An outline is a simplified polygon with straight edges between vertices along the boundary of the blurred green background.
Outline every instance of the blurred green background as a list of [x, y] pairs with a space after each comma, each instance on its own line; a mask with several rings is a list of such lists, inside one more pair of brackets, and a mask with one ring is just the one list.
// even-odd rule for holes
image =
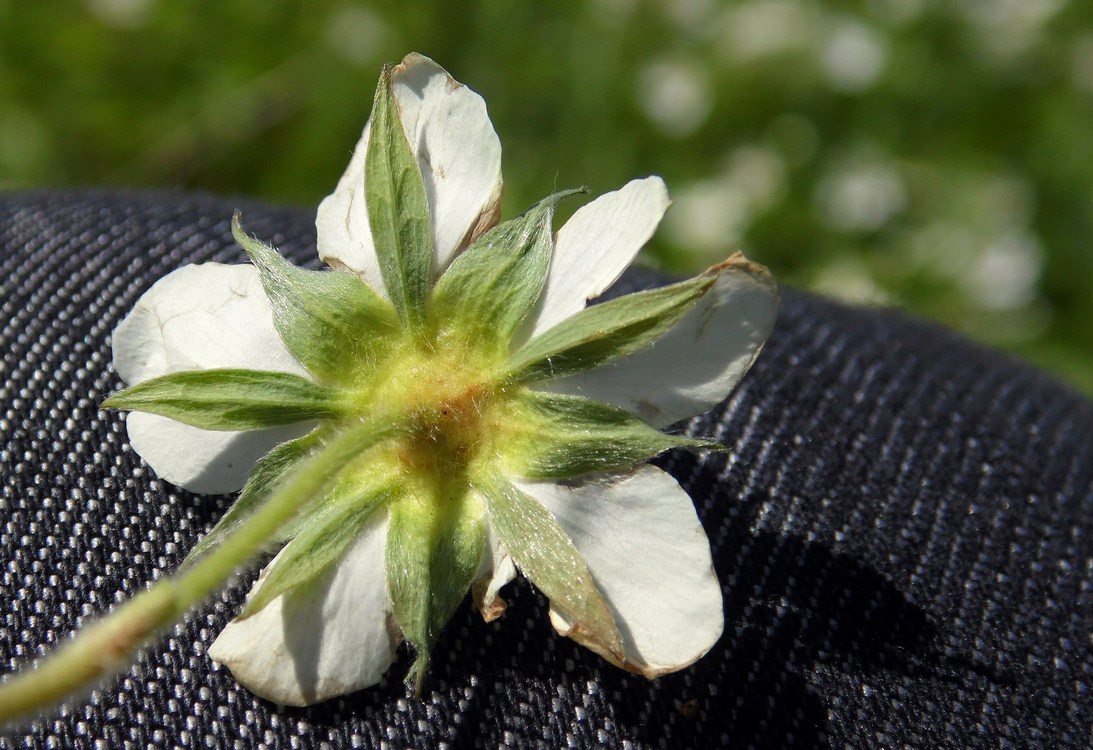
[[485, 97], [505, 149], [506, 216], [557, 188], [587, 184], [596, 194], [650, 172], [665, 176], [675, 201], [646, 259], [671, 271], [694, 271], [738, 248], [771, 267], [781, 281], [857, 302], [901, 306], [1026, 357], [1093, 394], [1093, 127], [1093, 4], [1084, 0], [601, 0], [526, 3], [203, 0], [0, 0], [0, 189], [80, 185], [171, 186], [313, 206], [335, 185], [366, 117], [379, 66], [414, 49], [431, 56]]

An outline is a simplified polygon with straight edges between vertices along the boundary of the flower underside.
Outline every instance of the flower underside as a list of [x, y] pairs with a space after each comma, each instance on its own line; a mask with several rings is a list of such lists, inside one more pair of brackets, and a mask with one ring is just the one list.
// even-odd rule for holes
[[[309, 368], [314, 378], [253, 370], [226, 369], [176, 373], [150, 379], [112, 397], [106, 405], [158, 414], [205, 429], [263, 428], [309, 420], [317, 424], [307, 435], [284, 444], [261, 461], [237, 503], [190, 555], [189, 565], [220, 543], [288, 476], [344, 433], [363, 432], [370, 436], [296, 513], [281, 535], [287, 542], [240, 616], [245, 620], [277, 598], [320, 581], [376, 515], [386, 513], [391, 526], [385, 559], [395, 618], [419, 657], [412, 672], [420, 683], [435, 638], [481, 571], [489, 528], [504, 529], [506, 516], [527, 516], [527, 498], [504, 477], [556, 481], [625, 471], [671, 447], [716, 447], [707, 441], [663, 434], [617, 406], [534, 388], [559, 371], [574, 374], [640, 346], [693, 306], [714, 277], [698, 279], [593, 307], [524, 346], [511, 342], [541, 292], [553, 243], [551, 198], [481, 237], [436, 282], [418, 314], [401, 316], [394, 305], [345, 272], [306, 271], [289, 266], [273, 249], [244, 234], [237, 214], [233, 232], [260, 272], [283, 343]], [[498, 535], [524, 571], [543, 568], [536, 581], [572, 623], [571, 633], [621, 665], [630, 665], [612, 616], [578, 554], [546, 513], [529, 526]], [[315, 351], [314, 340], [293, 335], [303, 328], [339, 355], [337, 368]], [[308, 290], [326, 285], [321, 307], [312, 303]], [[339, 315], [354, 321], [324, 319], [337, 295]], [[475, 264], [487, 263], [508, 273], [484, 274]], [[499, 599], [479, 603], [496, 613]], [[558, 578], [557, 559], [569, 580]]]
[[772, 328], [779, 303], [770, 274], [738, 254], [690, 280], [587, 305], [615, 281], [651, 235], [669, 203], [660, 178], [639, 179], [582, 207], [557, 233], [552, 223], [555, 204], [581, 191], [559, 192], [500, 224], [500, 147], [481, 100], [428, 59], [415, 54], [382, 73], [370, 119], [345, 176], [318, 210], [318, 248], [330, 271], [299, 269], [243, 230], [237, 213], [231, 230], [252, 264], [185, 266], [155, 284], [114, 332], [114, 366], [129, 386], [103, 404], [126, 411], [130, 444], [162, 477], [194, 491], [242, 490], [233, 506], [189, 554], [180, 571], [102, 622], [43, 667], [39, 681], [0, 686], [0, 719], [109, 668], [100, 654], [130, 651], [221, 585], [240, 566], [275, 551], [239, 613], [208, 651], [244, 685], [278, 704], [307, 705], [377, 683], [405, 640], [416, 653], [408, 678], [420, 691], [437, 636], [469, 590], [487, 621], [505, 610], [498, 591], [520, 571], [549, 599], [552, 625], [618, 666], [652, 677], [687, 666], [707, 651], [722, 633], [721, 596], [705, 535], [690, 500], [674, 479], [645, 461], [671, 448], [719, 448], [715, 443], [660, 430], [717, 404], [746, 372]]

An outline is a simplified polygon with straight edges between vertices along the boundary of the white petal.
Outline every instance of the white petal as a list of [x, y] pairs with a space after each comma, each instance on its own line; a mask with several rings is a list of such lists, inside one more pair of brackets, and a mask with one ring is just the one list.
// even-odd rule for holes
[[[113, 332], [113, 365], [124, 381], [130, 385], [164, 374], [186, 370], [232, 367], [289, 372], [307, 376], [306, 370], [288, 352], [273, 325], [272, 314], [254, 266], [211, 263], [183, 267], [160, 279], [138, 301], [135, 307]], [[201, 430], [154, 415], [131, 413], [126, 420], [132, 446], [161, 478], [196, 492], [238, 491], [256, 459], [280, 442], [305, 433], [308, 426], [289, 426], [247, 433]]]
[[[392, 607], [386, 584], [384, 554], [388, 524], [386, 513], [370, 524], [325, 579], [286, 595], [279, 596], [250, 618], [230, 622], [209, 649], [210, 658], [228, 667], [237, 681], [253, 693], [276, 703], [295, 706], [309, 705], [376, 684], [393, 661], [399, 639], [391, 614]], [[262, 582], [261, 576], [251, 595]]]
[[663, 427], [707, 411], [725, 399], [749, 368], [773, 329], [779, 307], [777, 286], [766, 269], [737, 254], [720, 266], [720, 277], [699, 303], [678, 324], [650, 346], [624, 358], [589, 371], [543, 384], [546, 390], [579, 395], [617, 405], [634, 413], [651, 424]]
[[559, 231], [546, 285], [536, 311], [527, 339], [548, 329], [583, 309], [589, 299], [598, 296], [614, 283], [652, 236], [670, 203], [665, 185], [661, 178], [654, 176], [632, 181], [619, 190], [605, 194], [579, 209]]
[[[393, 88], [407, 137], [419, 163], [430, 208], [435, 244], [435, 273], [440, 274], [471, 239], [496, 222], [499, 214], [502, 184], [500, 168], [501, 146], [480, 96], [455, 80], [430, 59], [412, 53], [393, 72]], [[365, 204], [364, 165], [370, 128], [367, 124], [349, 164], [334, 193], [321, 202], [316, 222], [319, 255], [326, 263], [355, 271], [381, 293], [385, 293], [375, 253]]]
[[304, 435], [313, 428], [314, 423], [303, 423], [247, 432], [202, 430], [161, 416], [139, 412], [130, 412], [125, 419], [131, 448], [164, 480], [198, 494], [216, 494], [234, 492], [242, 488], [257, 461], [278, 444]]
[[[705, 654], [720, 637], [723, 627], [723, 606], [720, 586], [713, 568], [709, 544], [690, 499], [671, 476], [652, 466], [644, 466], [630, 475], [574, 484], [518, 483], [519, 487], [550, 510], [584, 558], [596, 582], [613, 611], [628, 658], [624, 665], [651, 678], [687, 666]], [[552, 611], [552, 623], [565, 635], [569, 623]]]
[[207, 263], [182, 267], [159, 280], [140, 298], [134, 308], [115, 330], [113, 337], [113, 365], [124, 381], [132, 384], [170, 372], [197, 369], [240, 367], [307, 374], [306, 370], [294, 359], [282, 342], [273, 324], [271, 310], [255, 266]]
[[411, 53], [395, 71], [394, 90], [411, 146], [418, 157], [432, 214], [438, 271], [444, 269], [474, 233], [485, 230], [478, 225], [484, 219], [496, 223], [502, 186], [500, 141], [489, 119], [485, 103], [480, 96], [455, 80], [430, 59]]
[[333, 193], [321, 201], [316, 216], [317, 249], [320, 258], [332, 268], [348, 270], [355, 273], [380, 294], [387, 296], [373, 243], [365, 201], [364, 173], [366, 152], [371, 126], [369, 121], [365, 126], [348, 165]]

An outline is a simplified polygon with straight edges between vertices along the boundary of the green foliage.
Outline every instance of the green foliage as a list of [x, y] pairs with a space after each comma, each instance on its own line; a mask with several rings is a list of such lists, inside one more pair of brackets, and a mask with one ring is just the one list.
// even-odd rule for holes
[[1093, 254], [1087, 244], [1093, 228], [1093, 5], [1081, 2], [924, 2], [920, 0], [763, 0], [680, 2], [673, 0], [590, 0], [580, 3], [443, 3], [333, 0], [271, 4], [254, 0], [74, 3], [0, 2], [0, 184], [5, 188], [74, 185], [178, 186], [315, 206], [336, 184], [369, 110], [376, 69], [413, 49], [429, 55], [485, 97], [505, 148], [506, 210], [512, 213], [559, 184], [586, 184], [598, 195], [644, 173], [664, 176], [676, 201], [647, 258], [674, 271], [693, 272], [741, 247], [785, 281], [856, 300], [900, 305], [1027, 356], [1093, 391]]

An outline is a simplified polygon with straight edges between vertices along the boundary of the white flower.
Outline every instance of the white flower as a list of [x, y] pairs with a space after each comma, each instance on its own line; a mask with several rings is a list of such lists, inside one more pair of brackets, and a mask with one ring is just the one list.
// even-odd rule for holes
[[[405, 638], [415, 647], [420, 681], [432, 641], [470, 585], [484, 616], [491, 620], [504, 610], [497, 592], [521, 570], [550, 598], [553, 626], [620, 666], [651, 677], [682, 668], [702, 656], [722, 634], [722, 599], [707, 540], [690, 499], [669, 475], [643, 461], [668, 447], [705, 444], [652, 431], [703, 412], [720, 402], [746, 372], [772, 328], [777, 310], [777, 290], [765, 270], [737, 256], [691, 281], [616, 305], [585, 306], [615, 281], [654, 232], [670, 202], [660, 177], [636, 180], [583, 206], [554, 237], [549, 227], [553, 197], [513, 222], [497, 225], [501, 197], [500, 146], [482, 99], [423, 56], [410, 55], [390, 72], [388, 92], [422, 180], [406, 182], [406, 166], [371, 141], [385, 136], [382, 91], [345, 175], [317, 212], [318, 251], [334, 272], [293, 272], [255, 241], [241, 238], [257, 265], [204, 264], [184, 267], [155, 283], [114, 333], [114, 365], [127, 384], [154, 384], [159, 376], [212, 370], [209, 397], [228, 417], [195, 416], [160, 393], [146, 403], [118, 397], [112, 405], [132, 410], [127, 423], [131, 444], [159, 476], [196, 492], [238, 491], [253, 471], [234, 517], [213, 531], [218, 540], [300, 467], [363, 423], [380, 425], [325, 483], [281, 537], [293, 539], [262, 572], [243, 617], [229, 624], [209, 650], [245, 687], [279, 704], [306, 705], [376, 684]], [[404, 241], [431, 249], [431, 261], [392, 255], [383, 244]], [[307, 295], [329, 283], [346, 295], [327, 305]], [[406, 221], [422, 186], [428, 222]], [[236, 410], [219, 389], [239, 388], [247, 407]], [[373, 183], [390, 175], [391, 190]], [[205, 387], [196, 377], [183, 386]]]

